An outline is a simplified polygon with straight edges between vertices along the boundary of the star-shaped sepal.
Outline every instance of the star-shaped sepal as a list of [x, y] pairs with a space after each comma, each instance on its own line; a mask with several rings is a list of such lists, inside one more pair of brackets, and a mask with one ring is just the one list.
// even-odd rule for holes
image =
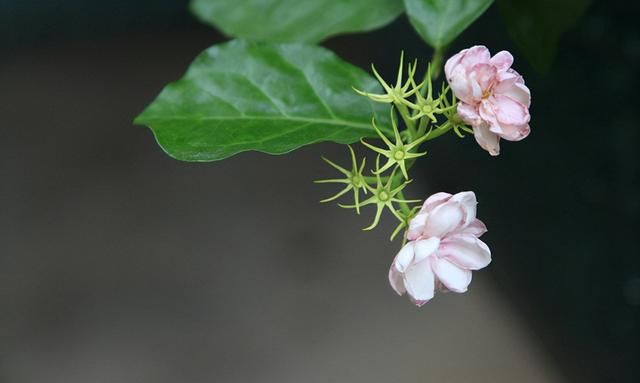
[[444, 112], [443, 114], [446, 120], [438, 129], [452, 128], [457, 135], [461, 138], [465, 137], [462, 132], [473, 134], [473, 130], [467, 126], [457, 113], [457, 98], [451, 91], [451, 97], [450, 101], [447, 95], [449, 92], [449, 85], [445, 88], [444, 83], [441, 93], [442, 102], [444, 107]]
[[351, 170], [346, 169], [326, 158], [322, 157], [324, 161], [344, 175], [345, 177], [343, 178], [316, 180], [315, 183], [335, 183], [347, 185], [343, 189], [336, 194], [319, 202], [324, 203], [334, 201], [352, 190], [354, 197], [354, 206], [358, 215], [360, 212], [360, 191], [362, 190], [365, 195], [367, 192], [367, 184], [362, 173], [364, 169], [367, 158], [363, 158], [361, 163], [358, 167], [358, 165], [355, 153], [352, 147], [348, 145], [351, 158]]
[[402, 103], [405, 98], [409, 97], [418, 92], [419, 88], [415, 86], [414, 78], [417, 67], [417, 61], [408, 65], [408, 79], [403, 83], [404, 52], [401, 52], [400, 61], [396, 83], [393, 87], [384, 81], [373, 65], [371, 66], [373, 74], [382, 86], [386, 94], [377, 94], [369, 93], [353, 88], [359, 94], [367, 97], [374, 101], [384, 103], [394, 103], [398, 105]]
[[[376, 176], [376, 183], [375, 187], [366, 184], [366, 188], [372, 193], [372, 196], [360, 203], [360, 206], [375, 205], [376, 211], [373, 222], [367, 227], [362, 230], [373, 230], [378, 224], [383, 211], [387, 208], [391, 211], [394, 216], [400, 220], [403, 220], [401, 213], [395, 208], [394, 203], [412, 203], [421, 202], [418, 200], [407, 200], [402, 197], [402, 191], [411, 181], [404, 181], [399, 185], [394, 187], [395, 176], [395, 168], [384, 184], [380, 175], [380, 168], [379, 164], [380, 155], [376, 159], [376, 171], [373, 172]], [[345, 205], [339, 204], [340, 207], [347, 208], [357, 208], [357, 205]]]
[[412, 79], [412, 85], [416, 88], [426, 87], [426, 95], [423, 96], [421, 92], [415, 93], [415, 102], [411, 102], [405, 99], [402, 102], [416, 112], [411, 116], [411, 120], [416, 120], [426, 116], [428, 118], [433, 122], [437, 122], [436, 114], [443, 114], [447, 111], [455, 108], [455, 107], [444, 105], [443, 102], [444, 97], [443, 94], [434, 99], [433, 96], [433, 88], [431, 70], [431, 65], [429, 63], [424, 83], [419, 86]]
[[423, 136], [407, 144], [403, 140], [399, 131], [393, 108], [391, 110], [391, 119], [395, 142], [391, 142], [387, 137], [377, 126], [374, 119], [372, 124], [381, 140], [386, 144], [387, 148], [385, 149], [374, 146], [361, 139], [363, 145], [386, 158], [386, 163], [380, 168], [375, 171], [374, 174], [379, 174], [394, 166], [399, 167], [405, 179], [409, 180], [407, 169], [406, 161], [426, 155], [426, 152], [412, 152], [429, 137]]

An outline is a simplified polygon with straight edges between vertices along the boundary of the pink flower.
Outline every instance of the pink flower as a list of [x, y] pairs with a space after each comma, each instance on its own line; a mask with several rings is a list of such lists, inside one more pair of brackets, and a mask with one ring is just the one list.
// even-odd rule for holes
[[471, 271], [486, 267], [491, 261], [491, 254], [487, 245], [478, 238], [487, 231], [485, 225], [476, 218], [476, 198], [474, 192], [461, 192], [454, 195], [440, 192], [429, 197], [418, 214], [411, 220], [406, 236], [409, 241], [396, 256], [389, 271], [389, 280], [393, 289], [401, 296], [406, 292], [410, 298], [417, 306], [421, 306], [433, 298], [436, 289], [461, 293], [465, 292], [472, 278]]
[[510, 68], [513, 62], [513, 57], [508, 51], [502, 51], [491, 57], [487, 48], [483, 46], [476, 46], [463, 50], [449, 59], [445, 65], [446, 77], [454, 94], [459, 100], [457, 111], [462, 120], [473, 127], [475, 138], [480, 146], [494, 156], [499, 154], [499, 138], [511, 141], [518, 141], [527, 137], [530, 132], [529, 121], [530, 91], [526, 86], [522, 77], [514, 70]]

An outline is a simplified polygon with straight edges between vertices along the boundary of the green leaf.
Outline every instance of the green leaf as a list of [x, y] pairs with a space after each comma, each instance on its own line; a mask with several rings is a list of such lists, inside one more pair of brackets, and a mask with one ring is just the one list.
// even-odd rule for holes
[[573, 27], [583, 14], [591, 1], [587, 0], [498, 0], [497, 3], [511, 37], [534, 68], [540, 72], [546, 72], [554, 60], [560, 38], [564, 32]]
[[227, 35], [257, 41], [286, 42], [303, 42], [314, 43], [336, 34], [371, 30], [388, 24], [404, 10], [400, 0], [191, 0], [191, 10], [200, 20], [217, 28]]
[[493, 0], [404, 0], [405, 7], [411, 23], [422, 38], [429, 44], [435, 48], [442, 48], [450, 43], [474, 21], [492, 4]]
[[325, 48], [298, 44], [285, 44], [273, 45], [235, 40], [209, 49], [197, 57], [182, 79], [167, 86], [147, 109], [135, 119], [135, 123], [150, 126], [160, 146], [172, 157], [186, 161], [210, 161], [223, 159], [239, 152], [253, 150], [274, 154], [286, 153], [301, 146], [323, 141], [342, 143], [353, 143], [364, 137], [377, 135], [371, 124], [372, 116], [388, 126], [389, 105], [376, 104], [354, 92], [351, 86], [375, 92], [380, 90], [377, 82], [362, 70], [343, 61]]

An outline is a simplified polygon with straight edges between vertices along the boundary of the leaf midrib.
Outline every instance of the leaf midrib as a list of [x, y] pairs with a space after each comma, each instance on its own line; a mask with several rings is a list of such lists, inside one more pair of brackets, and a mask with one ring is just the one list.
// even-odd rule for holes
[[200, 121], [209, 120], [213, 121], [218, 120], [223, 120], [227, 121], [232, 120], [262, 120], [285, 121], [290, 121], [308, 123], [314, 123], [332, 125], [342, 125], [355, 128], [370, 129], [372, 125], [352, 122], [343, 120], [325, 119], [303, 117], [285, 116], [259, 116], [254, 115], [234, 116], [203, 116], [199, 117], [189, 116], [171, 115], [173, 116], [161, 117], [144, 117], [137, 121], [136, 122], [144, 123], [146, 121], [189, 120]]

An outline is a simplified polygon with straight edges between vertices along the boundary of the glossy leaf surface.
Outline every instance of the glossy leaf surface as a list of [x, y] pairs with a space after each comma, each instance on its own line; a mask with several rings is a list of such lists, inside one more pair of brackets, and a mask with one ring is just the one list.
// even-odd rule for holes
[[402, 0], [191, 0], [191, 10], [200, 20], [217, 28], [227, 35], [257, 41], [286, 42], [317, 42], [336, 34], [371, 30], [389, 23], [403, 11]]
[[461, 33], [487, 9], [492, 4], [493, 0], [404, 0], [405, 7], [411, 23], [422, 38], [430, 45], [435, 48], [441, 48], [447, 45]]
[[298, 44], [285, 44], [273, 45], [235, 40], [209, 49], [196, 58], [183, 78], [167, 86], [146, 110], [136, 118], [135, 123], [149, 126], [161, 147], [173, 158], [188, 161], [211, 161], [225, 158], [242, 151], [255, 150], [272, 154], [286, 153], [301, 146], [323, 141], [342, 143], [353, 143], [363, 137], [377, 135], [371, 125], [371, 119], [374, 114], [382, 127], [388, 125], [389, 105], [376, 104], [354, 92], [352, 87], [375, 92], [379, 91], [379, 84], [364, 71], [342, 60], [325, 48]]

